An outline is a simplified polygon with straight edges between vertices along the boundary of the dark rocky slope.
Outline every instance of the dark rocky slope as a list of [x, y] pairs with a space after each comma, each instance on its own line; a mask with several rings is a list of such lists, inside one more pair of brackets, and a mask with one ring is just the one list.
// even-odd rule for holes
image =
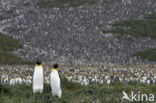
[[118, 20], [123, 20], [131, 18], [135, 18], [142, 19], [143, 15], [151, 13], [156, 11], [156, 0], [113, 0], [106, 2], [108, 0], [97, 0], [96, 4], [92, 6], [83, 5], [79, 7], [71, 8], [49, 8], [45, 9], [40, 7], [36, 4], [40, 1], [38, 0], [0, 0], [0, 30], [5, 33], [19, 40], [24, 44], [24, 48], [14, 52], [15, 54], [20, 56], [24, 58], [32, 60], [41, 59], [46, 63], [51, 63], [58, 62], [64, 64], [77, 64], [84, 65], [93, 64], [91, 65], [100, 64], [106, 64], [110, 63], [121, 64], [146, 64], [151, 62], [132, 56], [133, 52], [147, 49], [156, 47], [156, 41], [150, 38], [141, 37], [139, 38], [131, 38], [131, 39], [119, 36], [115, 36], [110, 34], [103, 34], [100, 29], [107, 29], [111, 27], [108, 24]]

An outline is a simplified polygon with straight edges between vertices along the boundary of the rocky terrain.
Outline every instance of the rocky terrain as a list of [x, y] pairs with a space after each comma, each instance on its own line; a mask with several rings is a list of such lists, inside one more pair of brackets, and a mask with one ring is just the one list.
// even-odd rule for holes
[[37, 4], [41, 0], [0, 0], [0, 31], [4, 33], [13, 37], [18, 40], [24, 45], [24, 48], [13, 53], [26, 59], [31, 60], [41, 59], [44, 63], [51, 64], [55, 62], [62, 64], [86, 65], [90, 64], [94, 65], [99, 64], [105, 65], [103, 64], [151, 64], [151, 62], [132, 56], [133, 52], [138, 51], [144, 50], [150, 48], [156, 48], [156, 40], [149, 38], [142, 37], [136, 38], [127, 38], [116, 35], [108, 34], [104, 34], [100, 31], [102, 30], [111, 28], [109, 24], [119, 20], [123, 20], [133, 18], [139, 19], [143, 19], [143, 15], [149, 14], [156, 11], [156, 1], [154, 0], [100, 0], [96, 0], [96, 4], [91, 6], [87, 5], [83, 5], [78, 7], [60, 8], [55, 7], [53, 8], [40, 8]]
[[[156, 69], [155, 71], [156, 66], [155, 65], [151, 66], [147, 65], [134, 66], [120, 65], [114, 65], [96, 66], [65, 66], [61, 65], [59, 69], [59, 72], [62, 78], [66, 77], [69, 81], [76, 82], [77, 82], [83, 85], [85, 85], [97, 83], [105, 83], [109, 84], [115, 82], [122, 82], [126, 84], [127, 84], [131, 81], [132, 81], [150, 84], [155, 83], [156, 83]], [[0, 83], [5, 84], [11, 84], [11, 85], [24, 83], [29, 84], [33, 83], [32, 82], [33, 68], [33, 66], [30, 66], [27, 65], [23, 66], [1, 66], [0, 69]], [[49, 83], [50, 81], [50, 75], [52, 68], [51, 70], [51, 66], [44, 66], [44, 71], [45, 83]]]

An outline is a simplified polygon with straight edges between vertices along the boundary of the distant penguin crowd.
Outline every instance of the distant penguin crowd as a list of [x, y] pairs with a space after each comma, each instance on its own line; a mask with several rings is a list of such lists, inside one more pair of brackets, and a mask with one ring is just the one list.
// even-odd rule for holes
[[[32, 85], [34, 95], [36, 93], [42, 93], [44, 86], [44, 78], [43, 71], [43, 67], [41, 63], [41, 61], [37, 61], [35, 66], [33, 76], [33, 80]], [[62, 85], [61, 80], [61, 79], [57, 69], [58, 68], [58, 64], [56, 64], [58, 63], [54, 64], [51, 72], [50, 77], [51, 91], [53, 96], [57, 96], [57, 97], [61, 98], [62, 94], [62, 88], [61, 83]]]

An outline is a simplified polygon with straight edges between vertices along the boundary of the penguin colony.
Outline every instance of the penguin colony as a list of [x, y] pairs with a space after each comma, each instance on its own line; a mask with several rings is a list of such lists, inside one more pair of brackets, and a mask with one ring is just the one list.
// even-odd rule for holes
[[[145, 83], [149, 84], [156, 83], [156, 65], [142, 65], [138, 66], [116, 65], [107, 65], [103, 66], [96, 66], [82, 67], [76, 66], [78, 67], [66, 66], [61, 66], [58, 68], [59, 74], [60, 72], [61, 77], [65, 77], [70, 81], [81, 83], [82, 85], [86, 85], [91, 84], [96, 82], [99, 83], [105, 83], [109, 84], [113, 82], [122, 82], [126, 84], [130, 81], [134, 81], [138, 82]], [[20, 66], [21, 65], [18, 65], [14, 66], [0, 66], [0, 83], [5, 84], [9, 84], [11, 85], [24, 83], [29, 85], [33, 84], [32, 83], [33, 78], [32, 77], [34, 69], [34, 66], [30, 65], [26, 65]], [[44, 82], [50, 84], [50, 77], [51, 71], [52, 71], [50, 66], [44, 66], [43, 64], [44, 76]]]

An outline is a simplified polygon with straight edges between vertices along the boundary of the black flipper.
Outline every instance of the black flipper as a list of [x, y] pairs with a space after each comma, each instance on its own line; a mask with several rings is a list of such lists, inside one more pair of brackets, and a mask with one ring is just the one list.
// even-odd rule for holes
[[62, 78], [59, 73], [60, 72], [58, 72], [60, 79], [61, 87], [61, 91], [62, 89]]

